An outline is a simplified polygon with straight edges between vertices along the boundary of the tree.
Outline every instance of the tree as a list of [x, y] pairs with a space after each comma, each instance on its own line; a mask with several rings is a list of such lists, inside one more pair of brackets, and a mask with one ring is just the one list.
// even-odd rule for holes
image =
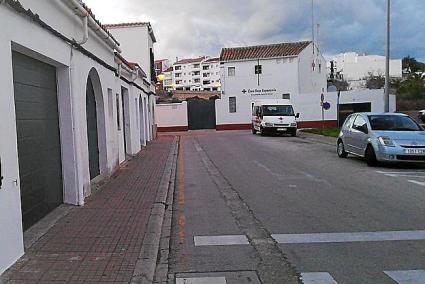
[[373, 73], [369, 73], [369, 77], [366, 78], [366, 88], [369, 89], [381, 89], [385, 87], [385, 77], [381, 75], [374, 75]]
[[402, 59], [402, 67], [404, 70], [408, 70], [409, 73], [424, 72], [425, 72], [425, 64], [416, 60], [415, 58], [408, 56]]

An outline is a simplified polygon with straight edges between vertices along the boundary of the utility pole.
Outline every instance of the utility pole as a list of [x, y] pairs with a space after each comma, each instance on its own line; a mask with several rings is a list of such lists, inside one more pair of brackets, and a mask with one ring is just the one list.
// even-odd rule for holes
[[389, 112], [389, 102], [390, 82], [390, 43], [391, 37], [390, 39], [391, 33], [390, 34], [391, 20], [391, 9], [390, 11], [391, 5], [390, 0], [387, 0], [387, 5], [386, 26], [386, 53], [385, 51], [386, 59], [386, 65], [385, 86], [385, 112]]

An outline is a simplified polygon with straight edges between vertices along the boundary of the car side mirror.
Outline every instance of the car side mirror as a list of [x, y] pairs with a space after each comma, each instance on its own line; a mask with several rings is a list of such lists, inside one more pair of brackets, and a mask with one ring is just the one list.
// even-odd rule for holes
[[296, 113], [295, 117], [297, 120], [300, 116], [300, 113]]

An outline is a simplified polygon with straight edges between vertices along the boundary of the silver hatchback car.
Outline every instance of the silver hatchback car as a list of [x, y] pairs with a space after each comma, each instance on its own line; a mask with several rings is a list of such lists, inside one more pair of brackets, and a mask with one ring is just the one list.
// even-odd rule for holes
[[357, 156], [364, 157], [369, 166], [375, 166], [380, 162], [425, 162], [425, 132], [423, 128], [411, 118], [408, 115], [395, 113], [357, 113], [349, 116], [345, 121], [339, 135], [337, 142], [337, 153], [339, 157], [345, 158], [350, 154]]

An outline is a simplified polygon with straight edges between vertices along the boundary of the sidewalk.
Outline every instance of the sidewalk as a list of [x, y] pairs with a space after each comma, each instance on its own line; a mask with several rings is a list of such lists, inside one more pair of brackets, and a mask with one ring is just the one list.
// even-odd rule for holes
[[173, 145], [174, 137], [162, 135], [137, 156], [123, 166], [100, 190], [87, 200], [85, 206], [75, 208], [66, 216], [61, 219], [43, 236], [28, 249], [23, 257], [11, 268], [5, 274], [9, 283], [102, 283], [106, 282], [121, 283], [128, 283], [131, 279], [141, 250], [146, 228], [166, 164], [168, 156]]

